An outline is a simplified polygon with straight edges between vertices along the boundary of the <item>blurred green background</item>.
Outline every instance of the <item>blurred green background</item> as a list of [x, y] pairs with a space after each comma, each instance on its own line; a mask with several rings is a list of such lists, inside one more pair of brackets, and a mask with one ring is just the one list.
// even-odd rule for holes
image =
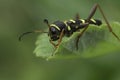
[[[33, 51], [35, 47], [35, 42], [37, 38], [37, 35], [33, 34], [34, 35], [29, 35], [23, 38], [25, 39], [21, 42], [18, 41], [18, 36], [22, 33], [26, 31], [30, 31], [32, 30], [39, 29], [43, 30], [47, 28], [47, 26], [43, 23], [43, 19], [47, 18], [51, 22], [52, 22], [59, 19], [62, 20], [73, 18], [76, 13], [80, 13], [80, 17], [85, 19], [88, 15], [91, 8], [94, 4], [95, 3], [99, 3], [104, 11], [104, 12], [109, 20], [110, 21], [120, 21], [120, 0], [0, 0], [0, 80], [120, 80], [120, 61], [119, 63], [120, 58], [120, 54], [111, 54], [103, 56], [90, 59], [81, 59], [61, 60], [55, 60], [47, 61], [41, 58], [36, 57], [33, 53]], [[98, 11], [95, 16], [95, 17], [99, 19], [103, 19]]]

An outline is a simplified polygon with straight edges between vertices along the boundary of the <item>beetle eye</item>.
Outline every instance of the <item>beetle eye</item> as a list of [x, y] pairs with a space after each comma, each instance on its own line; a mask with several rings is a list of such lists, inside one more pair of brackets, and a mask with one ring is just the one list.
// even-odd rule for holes
[[52, 34], [56, 34], [56, 31], [52, 31]]
[[50, 32], [51, 30], [51, 34], [56, 34], [57, 33], [55, 28], [52, 28], [52, 26]]

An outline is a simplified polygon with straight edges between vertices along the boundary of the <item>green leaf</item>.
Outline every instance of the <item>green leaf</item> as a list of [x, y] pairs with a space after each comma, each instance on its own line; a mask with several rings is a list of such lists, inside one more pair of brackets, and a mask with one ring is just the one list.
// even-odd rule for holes
[[[102, 24], [104, 25], [98, 26], [90, 25], [88, 29], [82, 36], [79, 41], [79, 48], [80, 49], [76, 50], [75, 41], [76, 43], [76, 38], [80, 33], [81, 32], [76, 32], [70, 37], [64, 37], [61, 44], [60, 45], [57, 49], [54, 48], [52, 44], [50, 44], [48, 35], [44, 34], [41, 34], [38, 38], [36, 42], [36, 47], [34, 51], [34, 54], [35, 52], [36, 56], [41, 57], [48, 59], [64, 59], [81, 58], [92, 58], [103, 55], [107, 54], [120, 52], [120, 42], [117, 38], [113, 36], [113, 34], [109, 32], [109, 30], [106, 25], [107, 24]], [[120, 37], [120, 23], [116, 22], [112, 22], [114, 23], [111, 23], [112, 28], [115, 33]], [[53, 54], [54, 54], [54, 56], [50, 56]]]

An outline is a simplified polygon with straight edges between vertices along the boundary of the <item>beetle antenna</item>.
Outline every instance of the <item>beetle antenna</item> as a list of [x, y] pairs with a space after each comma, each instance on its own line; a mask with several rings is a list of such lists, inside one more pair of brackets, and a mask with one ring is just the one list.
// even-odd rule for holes
[[50, 29], [50, 25], [48, 20], [46, 19], [44, 19], [44, 24], [45, 22]]
[[20, 40], [18, 41], [21, 41], [23, 36], [28, 34], [35, 33], [47, 33], [49, 32], [45, 32], [40, 30], [34, 30], [36, 31], [32, 31], [26, 32], [20, 35], [18, 39]]
[[79, 13], [76, 13], [75, 18], [77, 20], [81, 19], [80, 18], [80, 17]]

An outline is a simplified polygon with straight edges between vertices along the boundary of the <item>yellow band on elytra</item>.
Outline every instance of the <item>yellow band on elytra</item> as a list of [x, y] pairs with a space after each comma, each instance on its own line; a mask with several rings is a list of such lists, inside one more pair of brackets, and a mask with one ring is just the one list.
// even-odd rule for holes
[[84, 19], [80, 19], [80, 22], [81, 20], [84, 25], [85, 21]]
[[93, 22], [95, 23], [97, 22], [93, 19], [89, 19]]
[[75, 21], [71, 19], [69, 21], [73, 22], [74, 24], [75, 22]]
[[68, 21], [64, 21], [65, 24], [69, 31], [71, 30], [70, 26], [66, 23]]

